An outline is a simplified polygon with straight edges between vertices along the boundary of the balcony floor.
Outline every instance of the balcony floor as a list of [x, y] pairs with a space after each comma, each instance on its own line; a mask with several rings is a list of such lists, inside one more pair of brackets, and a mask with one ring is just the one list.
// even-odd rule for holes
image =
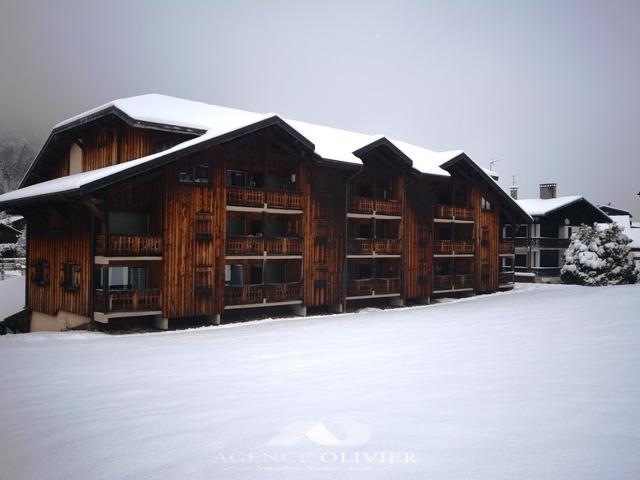
[[147, 311], [120, 311], [107, 313], [99, 312], [94, 312], [94, 321], [105, 324], [109, 323], [109, 319], [122, 318], [136, 317], [159, 316], [163, 315], [161, 310], [149, 310]]

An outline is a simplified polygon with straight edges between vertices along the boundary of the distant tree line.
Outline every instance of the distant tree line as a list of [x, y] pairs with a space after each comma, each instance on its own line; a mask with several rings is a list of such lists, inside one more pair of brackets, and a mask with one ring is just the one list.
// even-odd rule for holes
[[23, 138], [12, 136], [2, 136], [0, 139], [0, 194], [16, 188], [37, 152], [30, 142]]

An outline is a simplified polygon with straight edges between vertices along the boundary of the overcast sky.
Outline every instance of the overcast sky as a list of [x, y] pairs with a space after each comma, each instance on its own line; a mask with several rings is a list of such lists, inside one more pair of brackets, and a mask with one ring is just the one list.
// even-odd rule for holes
[[522, 197], [536, 196], [539, 182], [558, 182], [558, 195], [582, 194], [595, 203], [610, 202], [633, 211], [640, 221], [640, 160], [640, 1], [532, 1], [490, 2], [434, 1], [388, 2], [308, 1], [244, 2], [182, 1], [46, 1], [2, 0], [0, 7], [0, 133], [22, 135], [43, 142], [53, 123], [115, 98], [155, 92], [260, 112], [277, 112], [283, 116], [366, 133], [379, 133], [437, 150], [462, 149], [484, 167], [494, 158], [504, 186], [515, 176]]

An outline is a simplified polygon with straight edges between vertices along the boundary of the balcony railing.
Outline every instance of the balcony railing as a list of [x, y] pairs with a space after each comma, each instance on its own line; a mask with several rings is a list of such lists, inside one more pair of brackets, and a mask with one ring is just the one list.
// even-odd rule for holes
[[162, 293], [160, 289], [151, 289], [127, 291], [105, 291], [100, 289], [95, 291], [96, 307], [96, 311], [105, 313], [118, 312], [158, 311], [162, 309]]
[[377, 254], [398, 255], [402, 253], [402, 244], [400, 239], [376, 239], [374, 247]]
[[347, 296], [365, 296], [395, 293], [400, 293], [401, 285], [401, 280], [398, 276], [393, 278], [380, 278], [358, 279], [349, 280], [347, 288]]
[[299, 281], [294, 283], [234, 286], [227, 285], [224, 292], [225, 298], [225, 305], [246, 305], [257, 304], [268, 303], [298, 300], [302, 299], [302, 285]]
[[295, 237], [268, 237], [265, 242], [265, 249], [268, 255], [302, 255], [302, 239]]
[[142, 235], [133, 236], [125, 235], [108, 235], [108, 242], [105, 242], [105, 234], [98, 234], [96, 237], [96, 255], [102, 255], [125, 256], [160, 256], [162, 253], [162, 236]]
[[434, 218], [441, 219], [464, 220], [473, 220], [474, 216], [474, 212], [472, 208], [464, 207], [456, 207], [449, 205], [435, 205]]
[[515, 252], [515, 243], [511, 241], [501, 241], [499, 244], [499, 254], [514, 254]]
[[474, 278], [473, 274], [459, 274], [457, 275], [438, 275], [434, 276], [434, 290], [447, 290], [464, 289], [473, 288]]
[[467, 240], [458, 240], [454, 241], [450, 240], [436, 240], [434, 243], [434, 254], [441, 255], [468, 255], [474, 253], [474, 248], [473, 241]]
[[379, 255], [400, 255], [402, 252], [402, 244], [400, 239], [383, 239], [361, 238], [350, 238], [348, 241], [348, 253], [355, 255], [372, 255], [374, 251]]
[[401, 214], [401, 203], [397, 200], [391, 200], [377, 199], [366, 197], [351, 196], [349, 199], [349, 212], [365, 214], [373, 214], [374, 212], [379, 215], [400, 216]]
[[300, 192], [277, 190], [258, 189], [249, 187], [227, 186], [226, 189], [227, 204], [231, 205], [253, 207], [263, 207], [266, 203], [268, 207], [286, 209], [302, 209], [302, 193]]
[[264, 240], [262, 237], [229, 235], [227, 238], [226, 245], [226, 255], [263, 255], [264, 249]]
[[502, 285], [506, 285], [513, 284], [515, 279], [515, 274], [512, 270], [508, 272], [500, 272], [499, 275], [499, 284]]

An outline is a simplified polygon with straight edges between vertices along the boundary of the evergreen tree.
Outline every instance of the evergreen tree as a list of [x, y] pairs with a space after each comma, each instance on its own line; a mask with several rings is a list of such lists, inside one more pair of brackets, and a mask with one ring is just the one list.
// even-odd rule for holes
[[582, 225], [577, 232], [572, 235], [570, 244], [565, 253], [565, 262], [561, 271], [561, 282], [571, 284], [594, 286], [636, 283], [639, 279], [637, 270], [630, 252], [630, 241], [627, 236], [622, 233], [623, 229], [614, 223], [612, 226], [602, 231], [596, 225], [592, 226]]

